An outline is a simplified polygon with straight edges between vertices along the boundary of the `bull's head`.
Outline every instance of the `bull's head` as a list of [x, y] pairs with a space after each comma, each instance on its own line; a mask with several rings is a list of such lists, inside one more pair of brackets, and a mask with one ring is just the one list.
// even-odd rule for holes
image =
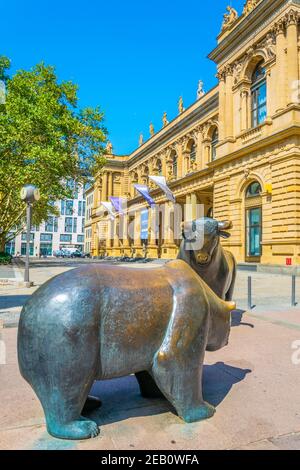
[[185, 246], [188, 246], [188, 249], [194, 251], [196, 261], [203, 266], [209, 264], [211, 260], [215, 250], [219, 243], [220, 237], [225, 238], [229, 238], [231, 234], [226, 231], [232, 228], [232, 221], [223, 221], [219, 222], [214, 219], [205, 217], [195, 221], [183, 223], [183, 237], [185, 241]]

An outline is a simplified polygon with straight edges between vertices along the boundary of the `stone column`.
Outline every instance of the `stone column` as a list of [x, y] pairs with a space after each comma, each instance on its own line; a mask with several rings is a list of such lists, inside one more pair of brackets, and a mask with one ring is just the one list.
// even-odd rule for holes
[[114, 220], [109, 216], [108, 215], [107, 224], [106, 245], [106, 252], [108, 256], [112, 256], [113, 246], [113, 235], [114, 237], [113, 228]]
[[107, 198], [108, 200], [110, 196], [113, 196], [113, 176], [112, 172], [109, 172], [108, 175], [108, 193]]
[[225, 127], [225, 138], [232, 138], [233, 136], [233, 94], [232, 90], [233, 86], [233, 71], [231, 66], [226, 67], [226, 104]]
[[131, 254], [130, 244], [129, 242], [128, 233], [129, 215], [127, 214], [123, 214], [122, 219], [122, 226], [123, 250], [123, 255], [126, 256], [130, 256]]
[[286, 54], [285, 53], [286, 43], [284, 33], [284, 23], [281, 19], [276, 25], [275, 29], [276, 37], [276, 82], [277, 84], [276, 89], [276, 93], [277, 103], [276, 110], [279, 111], [285, 108], [286, 104], [286, 91], [285, 80], [286, 76], [285, 69]]
[[107, 179], [108, 177], [107, 172], [104, 172], [102, 180], [103, 180], [102, 187], [102, 192], [101, 197], [102, 201], [107, 201]]
[[141, 241], [141, 212], [142, 211], [139, 210], [135, 211], [134, 228], [134, 245], [133, 247], [135, 251], [134, 256], [136, 258], [143, 257], [143, 249]]
[[[174, 207], [172, 203], [169, 202], [164, 205], [164, 243], [162, 247], [162, 259], [176, 259], [178, 251], [178, 247], [176, 245], [174, 241], [174, 228], [171, 219], [172, 219], [171, 214], [174, 213]], [[173, 218], [174, 221], [174, 215]]]
[[246, 130], [249, 128], [248, 117], [248, 94], [249, 96], [248, 90], [242, 90], [240, 95], [241, 99], [241, 131], [245, 131]]
[[112, 255], [116, 257], [118, 257], [122, 254], [121, 253], [120, 243], [118, 230], [119, 226], [119, 218], [116, 217], [113, 222], [113, 250]]
[[150, 258], [157, 258], [158, 256], [157, 235], [158, 237], [157, 230], [157, 208], [158, 207], [154, 206], [150, 208], [149, 207], [148, 216], [148, 230], [149, 234], [147, 252], [147, 257]]
[[287, 80], [287, 104], [299, 103], [299, 83], [298, 48], [298, 15], [295, 11], [291, 11], [287, 16]]
[[219, 72], [217, 76], [219, 80], [219, 138], [220, 142], [224, 140], [225, 136], [225, 104], [226, 98], [225, 79], [225, 75], [223, 70]]

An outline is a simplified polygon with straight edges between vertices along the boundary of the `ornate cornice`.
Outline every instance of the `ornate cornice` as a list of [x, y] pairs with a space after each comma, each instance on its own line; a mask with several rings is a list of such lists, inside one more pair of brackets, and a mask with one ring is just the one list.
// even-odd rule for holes
[[228, 62], [237, 51], [242, 49], [251, 42], [269, 25], [289, 7], [296, 11], [300, 4], [300, 0], [261, 0], [252, 11], [246, 15], [242, 15], [234, 28], [223, 38], [220, 35], [220, 41], [217, 47], [207, 56], [216, 63], [220, 65], [226, 61]]

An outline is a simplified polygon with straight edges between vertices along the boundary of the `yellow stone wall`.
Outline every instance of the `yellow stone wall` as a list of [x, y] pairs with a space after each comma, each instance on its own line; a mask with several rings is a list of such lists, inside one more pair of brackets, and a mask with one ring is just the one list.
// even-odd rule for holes
[[[158, 175], [159, 163], [171, 189], [180, 203], [191, 202], [203, 203], [206, 211], [212, 207], [214, 217], [220, 220], [229, 219], [233, 221], [232, 237], [222, 243], [234, 253], [239, 262], [247, 261], [245, 248], [246, 240], [245, 215], [247, 203], [245, 193], [250, 183], [256, 181], [260, 183], [262, 192], [259, 198], [262, 209], [262, 257], [255, 261], [267, 264], [286, 264], [286, 258], [292, 258], [294, 264], [300, 262], [300, 123], [299, 78], [300, 74], [299, 45], [300, 5], [289, 0], [262, 0], [246, 13], [228, 25], [219, 36], [217, 47], [208, 55], [217, 65], [218, 85], [203, 96], [128, 156], [108, 155], [107, 165], [97, 179], [94, 186], [94, 206], [92, 216], [93, 238], [92, 255], [106, 254], [117, 255], [124, 254], [136, 256], [142, 254], [141, 242], [115, 238], [103, 245], [99, 238], [99, 227], [108, 223], [107, 218], [99, 215], [100, 201], [108, 201], [110, 196], [123, 196], [129, 199], [129, 208], [136, 210], [136, 226], [139, 227], [138, 209], [147, 205], [135, 192], [133, 183], [150, 184], [152, 196], [157, 203], [165, 202], [164, 195], [148, 181], [148, 175]], [[251, 80], [253, 72], [261, 61], [266, 71], [267, 93], [267, 117], [263, 123], [253, 128], [251, 122]], [[148, 256], [176, 257], [177, 250], [171, 235], [161, 247], [158, 240], [151, 240]], [[212, 161], [211, 141], [216, 127], [219, 134], [219, 142], [216, 148], [216, 159]], [[196, 148], [196, 161], [191, 163], [190, 154], [192, 142]], [[173, 158], [175, 152], [177, 156], [177, 176], [174, 175]]]

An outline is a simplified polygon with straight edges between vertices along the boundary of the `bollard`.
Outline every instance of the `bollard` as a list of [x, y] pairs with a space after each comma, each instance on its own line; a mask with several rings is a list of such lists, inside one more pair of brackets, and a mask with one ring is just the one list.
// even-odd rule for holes
[[252, 308], [252, 277], [250, 276], [248, 276], [248, 309], [251, 310]]
[[291, 298], [292, 307], [295, 307], [297, 305], [296, 298], [296, 275], [292, 275], [292, 300]]

